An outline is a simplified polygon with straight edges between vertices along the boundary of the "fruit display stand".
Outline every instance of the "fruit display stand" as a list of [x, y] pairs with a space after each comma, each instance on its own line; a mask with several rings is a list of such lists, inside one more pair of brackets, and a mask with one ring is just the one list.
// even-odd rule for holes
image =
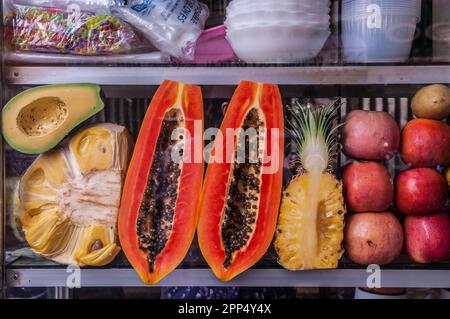
[[[382, 85], [357, 73], [351, 76], [352, 66], [335, 67], [335, 74], [347, 74], [347, 85], [322, 85], [313, 81], [310, 85], [298, 73], [295, 80], [284, 79], [290, 84], [280, 86], [283, 98], [303, 96], [320, 99], [341, 95], [344, 103], [340, 116], [358, 108], [389, 111], [402, 126], [412, 117], [409, 105], [411, 97], [422, 84], [439, 82], [450, 83], [449, 72], [436, 72], [436, 67], [444, 71], [448, 66], [438, 65], [413, 65], [409, 66], [386, 67], [382, 66], [358, 67], [366, 72], [378, 72], [383, 75]], [[371, 272], [364, 267], [354, 264], [343, 258], [338, 269], [332, 270], [289, 271], [282, 269], [272, 248], [258, 264], [231, 281], [222, 283], [215, 277], [202, 258], [195, 240], [187, 256], [179, 267], [156, 286], [246, 286], [261, 287], [280, 286], [309, 287], [352, 287], [365, 286]], [[115, 122], [128, 127], [135, 138], [149, 101], [156, 88], [152, 79], [161, 75], [151, 67], [138, 69], [148, 78], [140, 83], [126, 83], [110, 85], [111, 76], [104, 76], [102, 72], [116, 72], [114, 77], [124, 79], [123, 74], [129, 72], [127, 67], [99, 68], [97, 72], [87, 72], [83, 67], [76, 70], [68, 68], [77, 77], [81, 73], [85, 73], [85, 79], [100, 84], [105, 95], [105, 109], [88, 122], [107, 121]], [[5, 242], [5, 287], [65, 287], [70, 270], [62, 266], [17, 250], [28, 246], [18, 243], [11, 232], [10, 225], [4, 225], [6, 232], [2, 238]], [[245, 77], [257, 80], [266, 80], [274, 76], [274, 69], [282, 76], [284, 71], [305, 70], [301, 67], [216, 67], [201, 68], [211, 76], [194, 79], [204, 86], [206, 127], [219, 124], [222, 117], [221, 105], [232, 97], [234, 79], [229, 79], [222, 84], [208, 85], [209, 80], [218, 82], [212, 74], [223, 74], [223, 70], [233, 69], [237, 73], [247, 71]], [[414, 264], [404, 255], [392, 264], [382, 267], [381, 282], [382, 287], [450, 287], [450, 263], [424, 265]], [[81, 287], [131, 287], [144, 285], [121, 253], [112, 264], [99, 268], [82, 268], [81, 273]], [[23, 169], [33, 160], [33, 155], [19, 155], [3, 143], [2, 154], [2, 188], [11, 190], [10, 180], [14, 180], [11, 175]], [[37, 75], [33, 83], [20, 81], [23, 68], [6, 66], [6, 74], [15, 74], [16, 82], [5, 76], [6, 83], [3, 97], [5, 100], [33, 84], [47, 84], [65, 82], [59, 77], [47, 78], [43, 81]], [[191, 74], [200, 71], [193, 67], [176, 67], [166, 67], [164, 72], [172, 72], [173, 78], [186, 80]], [[39, 68], [39, 74], [60, 74], [54, 67]], [[391, 171], [403, 167], [399, 158], [392, 161]], [[3, 216], [5, 221], [10, 198], [5, 194]], [[410, 73], [401, 74], [402, 67]], [[74, 79], [65, 73], [68, 81]], [[417, 73], [412, 70], [422, 70]]]
[[[343, 104], [340, 115], [342, 119], [351, 111], [356, 109], [388, 111], [402, 128], [413, 116], [410, 108], [411, 98], [422, 85], [438, 83], [450, 85], [450, 65], [446, 63], [432, 63], [427, 57], [416, 61], [399, 64], [347, 64], [338, 61], [318, 64], [256, 64], [234, 63], [222, 65], [145, 64], [137, 67], [125, 64], [111, 65], [77, 65], [73, 66], [23, 65], [8, 64], [2, 61], [1, 78], [2, 91], [1, 98], [3, 105], [14, 96], [24, 90], [37, 85], [84, 82], [95, 83], [101, 86], [104, 96], [105, 108], [89, 120], [88, 124], [103, 122], [113, 122], [127, 127], [135, 141], [151, 98], [162, 81], [169, 79], [202, 86], [204, 101], [205, 127], [219, 127], [223, 117], [222, 105], [229, 101], [236, 85], [243, 79], [278, 84], [285, 104], [291, 98], [310, 98], [320, 103], [334, 97], [341, 97]], [[278, 264], [276, 251], [271, 247], [264, 257], [253, 267], [229, 282], [218, 281], [202, 257], [196, 239], [181, 265], [156, 285], [160, 287], [183, 286], [302, 287], [365, 287], [372, 272], [365, 267], [353, 263], [344, 257], [340, 262], [338, 269], [323, 270], [287, 271]], [[35, 159], [35, 155], [24, 155], [12, 150], [4, 141], [1, 146], [0, 169], [2, 201], [0, 236], [1, 288], [24, 287], [67, 287], [70, 276], [75, 270], [35, 256], [14, 228], [14, 192], [18, 183], [18, 178]], [[394, 263], [381, 267], [381, 287], [450, 288], [450, 261], [430, 264], [415, 264], [403, 253]], [[144, 285], [121, 252], [111, 264], [101, 267], [87, 267], [80, 270], [80, 286], [85, 287], [139, 287]], [[391, 175], [405, 167], [397, 155], [388, 165]], [[291, 178], [292, 172], [284, 170], [284, 184]], [[338, 166], [344, 165], [348, 159], [342, 154]], [[341, 172], [338, 167], [337, 173], [340, 178]]]

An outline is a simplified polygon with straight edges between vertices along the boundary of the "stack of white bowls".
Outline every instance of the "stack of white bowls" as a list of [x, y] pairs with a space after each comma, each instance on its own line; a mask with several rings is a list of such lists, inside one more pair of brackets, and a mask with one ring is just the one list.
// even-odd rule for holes
[[236, 54], [242, 60], [252, 63], [286, 63], [301, 62], [316, 56], [322, 48], [330, 34], [330, 0], [232, 0], [227, 9], [225, 25], [227, 29], [227, 38]]

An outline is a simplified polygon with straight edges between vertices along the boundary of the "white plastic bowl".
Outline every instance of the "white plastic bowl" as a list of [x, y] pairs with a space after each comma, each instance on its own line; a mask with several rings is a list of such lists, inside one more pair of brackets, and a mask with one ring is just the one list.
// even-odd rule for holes
[[302, 23], [319, 26], [328, 26], [330, 22], [330, 16], [327, 14], [317, 15], [319, 14], [307, 14], [296, 12], [272, 11], [256, 11], [249, 13], [244, 13], [232, 16], [228, 16], [225, 22], [225, 26], [234, 26], [249, 25], [265, 23], [289, 23], [298, 24]]
[[433, 44], [433, 60], [445, 62], [450, 61], [450, 0], [433, 0], [433, 10], [432, 8], [433, 16], [432, 34]]
[[256, 5], [268, 3], [287, 4], [309, 5], [327, 4], [328, 5], [332, 2], [329, 0], [255, 0], [233, 0], [227, 5], [231, 6], [250, 5]]
[[236, 54], [241, 59], [247, 62], [254, 63], [291, 63], [300, 62], [316, 56], [322, 48], [330, 34], [330, 30], [318, 30], [314, 28], [306, 28], [302, 26], [257, 26], [248, 28], [234, 29], [227, 29], [227, 38]]
[[325, 24], [319, 25], [306, 23], [300, 22], [302, 23], [284, 22], [269, 22], [265, 21], [260, 23], [253, 23], [234, 25], [225, 25], [227, 28], [227, 30], [234, 31], [251, 28], [260, 27], [289, 27], [294, 28], [311, 29], [311, 31], [320, 31], [329, 30], [330, 28], [329, 24]]
[[286, 3], [268, 2], [264, 3], [254, 2], [252, 4], [240, 5], [234, 5], [236, 6], [229, 5], [226, 10], [227, 16], [231, 16], [240, 14], [263, 10], [268, 11], [283, 11], [290, 12], [297, 11], [305, 13], [324, 14], [329, 14], [330, 10], [329, 4], [316, 4], [312, 5], [299, 3]]
[[350, 18], [359, 18], [371, 16], [378, 14], [381, 16], [387, 15], [414, 16], [420, 20], [421, 16], [421, 8], [422, 0], [342, 0], [342, 15], [343, 19]]
[[[325, 3], [329, 3], [332, 1], [330, 0], [257, 0], [257, 3], [267, 3], [271, 2], [283, 4], [284, 3], [289, 3], [308, 4], [312, 4]], [[238, 5], [251, 4], [255, 3], [255, 0], [233, 0], [229, 2], [229, 5]]]
[[382, 62], [403, 62], [407, 60], [410, 54], [412, 44], [418, 19], [414, 16], [385, 15], [381, 15], [381, 25], [378, 29], [376, 26], [370, 27], [366, 18], [347, 18], [342, 21], [342, 38], [344, 58], [347, 62], [367, 63]]

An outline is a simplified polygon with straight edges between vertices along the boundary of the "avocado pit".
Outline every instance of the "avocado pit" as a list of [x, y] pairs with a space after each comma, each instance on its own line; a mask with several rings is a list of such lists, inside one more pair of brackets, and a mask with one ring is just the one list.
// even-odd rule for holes
[[35, 100], [22, 108], [17, 117], [17, 125], [21, 131], [29, 136], [43, 136], [55, 130], [64, 123], [68, 116], [68, 107], [62, 100], [57, 97], [43, 97]]

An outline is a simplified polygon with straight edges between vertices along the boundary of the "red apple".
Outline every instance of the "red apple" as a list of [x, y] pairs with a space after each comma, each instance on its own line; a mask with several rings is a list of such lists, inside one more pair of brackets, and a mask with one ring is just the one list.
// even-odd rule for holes
[[345, 167], [343, 174], [344, 193], [347, 206], [349, 210], [357, 212], [366, 211], [384, 211], [389, 207], [393, 200], [393, 183], [389, 173], [385, 167], [381, 163], [375, 162], [353, 162]]
[[416, 119], [407, 123], [402, 132], [402, 141], [401, 152], [403, 161], [415, 167], [434, 167], [438, 165], [445, 166], [450, 165], [450, 126], [441, 121], [426, 119]]
[[403, 213], [410, 215], [419, 215], [435, 213], [443, 208], [447, 200], [448, 191], [447, 188], [447, 184], [443, 176], [435, 170], [431, 168], [415, 168], [413, 169], [405, 170], [398, 175], [396, 181], [396, 191], [395, 200], [397, 208]]
[[395, 153], [398, 149], [400, 144], [400, 129], [394, 118], [388, 112], [359, 110], [354, 110], [348, 114], [345, 120], [345, 125], [342, 132], [343, 138], [343, 151], [349, 157], [366, 160], [383, 160], [392, 158]]
[[413, 261], [420, 263], [427, 263], [435, 261], [441, 261], [450, 258], [450, 217], [448, 212], [440, 212], [436, 214], [419, 216], [408, 216], [405, 220], [405, 237], [406, 247], [408, 254]]
[[364, 265], [375, 264], [381, 265], [388, 264], [395, 260], [401, 252], [403, 245], [403, 231], [402, 226], [396, 217], [390, 212], [368, 212], [364, 213], [357, 213], [350, 215], [347, 221], [345, 229], [344, 244], [345, 250], [348, 256], [353, 262]]

